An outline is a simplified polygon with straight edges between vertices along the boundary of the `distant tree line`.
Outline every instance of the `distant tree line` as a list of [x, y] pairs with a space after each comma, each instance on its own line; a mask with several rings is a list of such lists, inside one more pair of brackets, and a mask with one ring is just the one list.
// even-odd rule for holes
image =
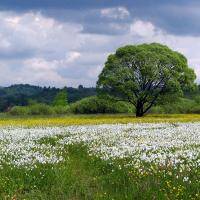
[[[11, 107], [16, 106], [24, 106], [35, 103], [43, 103], [48, 105], [52, 105], [56, 96], [62, 89], [57, 88], [53, 87], [45, 87], [35, 86], [27, 84], [17, 84], [7, 87], [0, 87], [0, 110], [1, 112], [9, 110]], [[81, 85], [77, 88], [67, 87], [65, 89], [67, 92], [67, 98], [69, 103], [72, 103], [87, 97], [96, 95], [96, 89], [91, 87], [92, 88], [86, 88]]]

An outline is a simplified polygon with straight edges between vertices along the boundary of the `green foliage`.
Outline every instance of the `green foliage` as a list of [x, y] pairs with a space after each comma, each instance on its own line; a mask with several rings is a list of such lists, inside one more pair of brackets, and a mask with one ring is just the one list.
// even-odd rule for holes
[[50, 115], [54, 114], [54, 109], [52, 107], [45, 104], [32, 104], [34, 105], [24, 106], [15, 106], [8, 112], [12, 115], [20, 115], [18, 116], [23, 115]]
[[[34, 86], [26, 84], [16, 84], [18, 85], [14, 85], [7, 87], [0, 87], [0, 112], [5, 111], [11, 107], [16, 106], [26, 106], [35, 103], [42, 103], [46, 104], [51, 105], [54, 99], [58, 92], [62, 91], [63, 90], [53, 87], [44, 87]], [[68, 100], [71, 103], [79, 100], [86, 97], [96, 95], [96, 89], [94, 88], [85, 88], [81, 86], [78, 88], [73, 88], [71, 87], [67, 88]]]
[[198, 104], [200, 104], [200, 95], [196, 95], [195, 97], [194, 95], [194, 101]]
[[28, 105], [34, 105], [38, 103], [36, 100], [30, 99], [28, 101]]
[[18, 115], [22, 116], [25, 115], [29, 115], [30, 113], [30, 109], [29, 108], [24, 106], [25, 107], [21, 106], [13, 106], [15, 107], [11, 108], [12, 109], [8, 112], [12, 115]]
[[[75, 103], [71, 104], [67, 106], [50, 106], [48, 105], [35, 103], [28, 106], [15, 106], [10, 109], [9, 114], [16, 116], [33, 115], [55, 115], [53, 114], [60, 115], [67, 114], [71, 113], [80, 114], [111, 113], [135, 113], [134, 107], [130, 104], [125, 102], [116, 102], [109, 99], [105, 99], [99, 98], [96, 96], [85, 98]], [[180, 98], [174, 102], [168, 103], [168, 102], [157, 105], [152, 108], [148, 113], [163, 114], [200, 114], [200, 103], [199, 96], [192, 99]]]
[[174, 99], [182, 95], [184, 90], [189, 90], [190, 88], [194, 88], [194, 81], [196, 77], [194, 71], [188, 67], [187, 59], [181, 54], [170, 49], [166, 46], [155, 43], [152, 44], [130, 45], [117, 49], [116, 53], [109, 56], [105, 64], [105, 66], [99, 77], [97, 84], [99, 94], [108, 94], [114, 98], [126, 101], [132, 104], [136, 107], [136, 115], [141, 116], [148, 111], [150, 108], [161, 100], [164, 102], [165, 100], [170, 101], [170, 99]]
[[130, 104], [123, 102], [114, 102], [110, 101], [107, 99], [101, 99], [96, 96], [91, 97], [85, 98], [71, 105], [71, 112], [76, 113], [84, 114], [103, 113], [129, 113], [133, 112], [133, 108]]
[[10, 111], [9, 110], [9, 114], [15, 116], [32, 115], [52, 115], [56, 114], [57, 115], [68, 114], [70, 111], [70, 107], [68, 106], [51, 106], [44, 104], [40, 104], [36, 103], [28, 106], [16, 106], [12, 107]]
[[70, 112], [70, 107], [68, 106], [54, 106], [53, 109], [55, 113], [56, 114], [60, 114], [58, 115], [62, 114], [66, 114]]
[[33, 115], [50, 115], [54, 114], [54, 111], [52, 107], [48, 105], [44, 104], [35, 104], [27, 107], [30, 109], [30, 114]]
[[55, 106], [66, 106], [68, 103], [67, 95], [67, 91], [65, 87], [64, 89], [58, 92], [54, 99], [53, 104]]
[[151, 113], [164, 114], [189, 114], [193, 113], [196, 114], [200, 114], [200, 104], [198, 100], [198, 98], [193, 100], [192, 99], [180, 98], [176, 101], [176, 102], [164, 104], [157, 106], [153, 107], [151, 111]]

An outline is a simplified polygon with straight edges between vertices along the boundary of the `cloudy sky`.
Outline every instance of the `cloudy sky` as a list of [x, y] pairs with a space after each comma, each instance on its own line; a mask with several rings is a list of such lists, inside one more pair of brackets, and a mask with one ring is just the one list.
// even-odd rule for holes
[[61, 87], [66, 86], [77, 86], [82, 83], [85, 86], [95, 86], [98, 75], [101, 71], [108, 55], [113, 52], [119, 47], [128, 44], [135, 44], [148, 42], [158, 42], [166, 44], [172, 48], [181, 52], [186, 56], [191, 67], [194, 68], [197, 75], [197, 81], [200, 82], [200, 0], [105, 0], [0, 0], [0, 85], [5, 86], [17, 83], [27, 83], [36, 85]]

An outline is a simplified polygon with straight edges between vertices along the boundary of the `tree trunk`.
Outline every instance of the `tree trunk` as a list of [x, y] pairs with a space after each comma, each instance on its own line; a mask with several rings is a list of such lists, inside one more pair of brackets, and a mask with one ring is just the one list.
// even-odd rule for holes
[[137, 103], [136, 110], [136, 117], [142, 117], [144, 114], [143, 110], [143, 106], [142, 102], [138, 101]]

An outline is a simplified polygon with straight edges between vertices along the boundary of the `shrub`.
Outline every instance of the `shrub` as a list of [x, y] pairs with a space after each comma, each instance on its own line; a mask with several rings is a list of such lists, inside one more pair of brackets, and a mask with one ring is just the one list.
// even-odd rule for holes
[[63, 107], [67, 105], [68, 103], [67, 94], [67, 90], [65, 87], [64, 89], [58, 92], [54, 99], [53, 105], [56, 106], [63, 106]]
[[14, 108], [13, 106], [9, 112], [11, 115], [26, 115], [30, 114], [30, 109], [28, 107], [22, 106], [14, 106]]
[[71, 112], [75, 113], [86, 114], [105, 113], [129, 113], [133, 112], [133, 106], [130, 105], [130, 104], [123, 102], [112, 102], [108, 100], [98, 98], [97, 96], [91, 96], [93, 97], [88, 97], [81, 100], [75, 103], [71, 104], [70, 108]]
[[154, 106], [154, 108], [153, 106], [149, 112], [150, 113], [161, 114], [165, 114], [165, 108], [164, 110], [163, 106]]
[[200, 104], [200, 95], [198, 95], [194, 97], [194, 101], [198, 104]]
[[66, 114], [70, 112], [70, 107], [68, 106], [54, 106], [53, 109], [56, 115], [57, 114]]
[[192, 107], [190, 111], [190, 113], [196, 114], [200, 114], [200, 105], [196, 105]]
[[28, 106], [30, 110], [30, 114], [33, 115], [49, 115], [54, 114], [54, 110], [51, 106], [44, 104], [33, 104], [35, 105]]
[[54, 107], [44, 104], [40, 104], [36, 103], [38, 104], [34, 104], [27, 106], [16, 106], [12, 108], [9, 112], [12, 115], [46, 115], [61, 114], [65, 114], [69, 113], [70, 109], [70, 107], [68, 106], [54, 106]]
[[180, 98], [176, 103], [162, 105], [153, 107], [151, 111], [151, 113], [166, 114], [179, 114], [196, 113], [200, 113], [200, 106], [196, 99], [194, 100], [184, 98]]

